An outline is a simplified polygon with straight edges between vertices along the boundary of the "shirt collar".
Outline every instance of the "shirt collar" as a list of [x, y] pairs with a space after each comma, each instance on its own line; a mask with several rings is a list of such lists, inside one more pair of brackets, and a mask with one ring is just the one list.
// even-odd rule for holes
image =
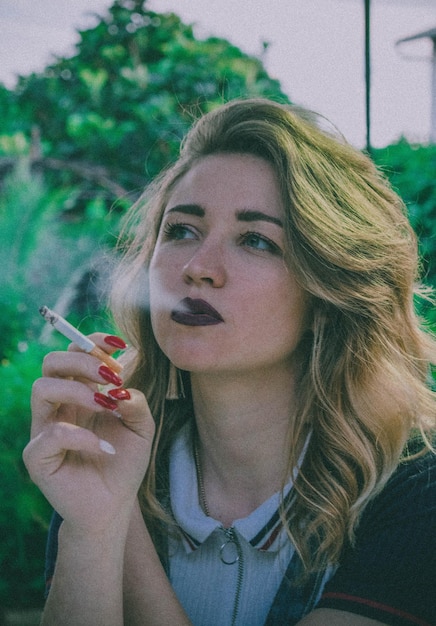
[[[191, 434], [191, 427], [187, 424], [182, 428], [173, 444], [170, 454], [169, 476], [170, 484], [170, 497], [172, 513], [177, 524], [182, 532], [184, 545], [188, 552], [196, 549], [216, 530], [222, 528], [221, 522], [205, 515], [199, 503], [197, 477], [192, 451]], [[235, 521], [232, 527], [248, 542], [256, 549], [264, 551], [277, 551], [282, 543], [284, 532], [279, 512], [279, 508], [282, 494], [278, 492], [274, 494], [247, 517]], [[293, 483], [292, 478], [283, 489], [283, 497], [286, 503], [291, 497], [291, 490]], [[298, 465], [300, 466], [308, 442], [307, 440]]]

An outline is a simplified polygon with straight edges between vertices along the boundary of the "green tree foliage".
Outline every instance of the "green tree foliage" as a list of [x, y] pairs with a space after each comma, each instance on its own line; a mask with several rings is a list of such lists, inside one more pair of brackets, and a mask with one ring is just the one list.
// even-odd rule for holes
[[[373, 155], [376, 162], [389, 178], [394, 188], [402, 198], [406, 204], [410, 221], [418, 237], [422, 263], [422, 278], [425, 283], [436, 289], [436, 145], [412, 145], [403, 140], [398, 143], [382, 149], [375, 150]], [[420, 310], [436, 333], [436, 312], [433, 303], [420, 303]]]
[[[95, 242], [92, 231], [87, 236], [84, 232], [69, 255], [64, 255], [65, 225], [58, 217], [58, 205], [64, 201], [66, 190], [49, 190], [41, 177], [31, 173], [28, 158], [21, 158], [8, 178], [4, 179], [0, 201], [0, 306], [2, 313], [0, 320], [0, 373], [5, 392], [0, 407], [0, 530], [2, 538], [0, 545], [0, 608], [13, 607], [36, 606], [42, 602], [44, 545], [50, 512], [49, 507], [28, 477], [21, 459], [21, 453], [29, 438], [30, 414], [30, 393], [33, 380], [40, 375], [42, 359], [49, 349], [66, 348], [67, 340], [50, 331], [50, 327], [44, 324], [37, 311], [42, 302], [62, 302], [62, 296], [68, 294], [68, 277], [80, 268], [88, 264]], [[102, 220], [107, 221], [108, 217], [105, 211]], [[106, 328], [102, 319], [101, 328]]]
[[29, 439], [29, 416], [30, 382], [40, 371], [42, 359], [46, 351], [38, 343], [32, 343], [28, 346], [23, 343], [18, 346], [18, 350], [11, 361], [3, 359], [1, 367], [2, 384], [7, 391], [0, 406], [0, 496], [2, 504], [0, 508], [0, 527], [2, 537], [0, 551], [0, 613], [4, 608], [38, 607], [42, 602], [44, 545], [50, 514], [50, 508], [30, 480], [21, 460], [21, 452]]
[[119, 196], [124, 191], [137, 191], [177, 155], [180, 141], [193, 120], [200, 113], [229, 99], [240, 96], [266, 95], [286, 100], [278, 82], [269, 78], [259, 59], [248, 56], [225, 40], [213, 38], [202, 41], [195, 39], [192, 27], [184, 24], [173, 14], [162, 15], [147, 10], [145, 1], [121, 0], [116, 2], [94, 28], [81, 32], [76, 55], [67, 59], [60, 59], [41, 74], [33, 74], [20, 80], [16, 90], [16, 102], [20, 109], [20, 117], [25, 123], [24, 131], [29, 138], [36, 126], [41, 137], [42, 165], [57, 171], [56, 183], [85, 182], [87, 177], [91, 187], [97, 182], [113, 196]]
[[119, 0], [97, 22], [96, 27], [82, 32], [74, 57], [58, 59], [41, 73], [21, 77], [13, 90], [0, 85], [0, 307], [0, 353], [2, 382], [8, 393], [0, 408], [0, 497], [3, 503], [0, 518], [2, 540], [0, 550], [0, 608], [33, 606], [42, 602], [44, 547], [50, 508], [30, 481], [20, 458], [29, 435], [30, 415], [29, 400], [32, 381], [40, 375], [42, 356], [50, 349], [65, 348], [67, 342], [44, 324], [37, 311], [42, 303], [57, 309], [87, 332], [97, 329], [113, 331], [104, 312], [104, 284], [110, 269], [110, 249], [117, 235], [120, 216], [153, 176], [177, 156], [181, 138], [198, 115], [234, 97], [263, 95], [288, 102], [278, 83], [267, 75], [260, 60], [247, 55], [223, 39], [196, 40], [191, 26], [183, 24], [176, 15], [148, 12], [145, 1]]
[[374, 157], [377, 163], [390, 179], [393, 186], [400, 195], [407, 205], [409, 218], [414, 229], [418, 236], [422, 255], [424, 260], [424, 276], [426, 281], [436, 287], [436, 145], [411, 145], [405, 141], [375, 151]]

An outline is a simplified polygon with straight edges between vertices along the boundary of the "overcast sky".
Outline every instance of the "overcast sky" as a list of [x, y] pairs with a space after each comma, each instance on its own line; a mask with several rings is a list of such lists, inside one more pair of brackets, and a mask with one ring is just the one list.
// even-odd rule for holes
[[[269, 74], [280, 80], [283, 89], [293, 101], [317, 111], [331, 120], [355, 146], [362, 147], [365, 139], [364, 60], [364, 37], [363, 0], [194, 0], [149, 0], [149, 8], [159, 12], [174, 11], [187, 23], [195, 23], [196, 35], [201, 38], [213, 35], [224, 37], [251, 54], [261, 55], [263, 41], [269, 44], [264, 61]], [[436, 27], [436, 0], [372, 0], [372, 137], [374, 145], [383, 146], [405, 135], [410, 141], [427, 141], [430, 129], [431, 75], [431, 46], [428, 40], [396, 46], [398, 40]], [[77, 28], [91, 27], [95, 22], [89, 13], [104, 13], [113, 0], [0, 0], [0, 81], [12, 87], [16, 75], [42, 70], [57, 55], [71, 54], [77, 38]]]

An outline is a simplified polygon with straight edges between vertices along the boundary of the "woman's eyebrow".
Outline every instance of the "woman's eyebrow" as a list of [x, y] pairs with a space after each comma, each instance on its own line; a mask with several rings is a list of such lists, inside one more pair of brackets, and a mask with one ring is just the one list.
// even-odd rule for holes
[[278, 218], [265, 213], [261, 211], [255, 210], [244, 209], [236, 212], [236, 214], [238, 221], [249, 222], [260, 221], [264, 221], [272, 223], [277, 225], [283, 229], [283, 222]]
[[[258, 210], [243, 209], [236, 211], [236, 217], [238, 221], [247, 222], [264, 221], [272, 223], [282, 228], [283, 228], [283, 222], [278, 218], [270, 215]], [[180, 204], [168, 209], [167, 214], [175, 212], [201, 217], [205, 217], [205, 209], [201, 206], [197, 204]]]
[[204, 217], [205, 211], [200, 205], [194, 204], [180, 204], [170, 208], [167, 212], [168, 213], [178, 212], [183, 213], [188, 215], [192, 215], [200, 217]]

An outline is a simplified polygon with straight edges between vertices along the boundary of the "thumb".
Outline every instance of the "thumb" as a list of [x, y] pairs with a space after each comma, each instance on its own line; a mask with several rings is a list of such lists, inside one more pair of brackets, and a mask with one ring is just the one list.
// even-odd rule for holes
[[128, 389], [130, 399], [119, 401], [118, 406], [118, 412], [122, 421], [125, 426], [137, 434], [151, 443], [153, 439], [155, 431], [155, 423], [150, 411], [147, 401], [143, 393], [135, 389]]

